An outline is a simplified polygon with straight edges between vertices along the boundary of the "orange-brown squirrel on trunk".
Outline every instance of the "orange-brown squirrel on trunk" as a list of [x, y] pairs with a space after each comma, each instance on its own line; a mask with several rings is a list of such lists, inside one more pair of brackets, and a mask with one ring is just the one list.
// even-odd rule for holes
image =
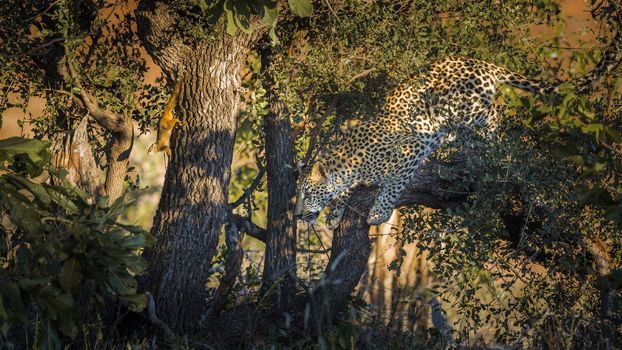
[[163, 150], [170, 158], [171, 152], [169, 145], [171, 134], [176, 124], [180, 122], [179, 120], [173, 117], [173, 111], [176, 106], [182, 83], [182, 78], [178, 78], [175, 84], [172, 92], [164, 108], [163, 114], [159, 122], [157, 137], [157, 141], [148, 149], [148, 154], [152, 155]]

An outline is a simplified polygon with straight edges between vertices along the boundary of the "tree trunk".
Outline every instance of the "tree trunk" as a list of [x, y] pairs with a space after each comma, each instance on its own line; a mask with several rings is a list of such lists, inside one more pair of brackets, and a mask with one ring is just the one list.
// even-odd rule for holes
[[[362, 188], [355, 191], [349, 200], [341, 223], [334, 233], [330, 258], [322, 280], [315, 289], [308, 301], [311, 311], [311, 324], [315, 329], [320, 330], [332, 321], [345, 307], [360, 279], [367, 270], [367, 263], [371, 250], [369, 236], [369, 226], [366, 222], [367, 215], [375, 200], [376, 190], [369, 188]], [[461, 182], [439, 177], [439, 169], [443, 166], [450, 166], [454, 175], [458, 177], [465, 164], [465, 159], [463, 155], [455, 155], [450, 164], [429, 161], [419, 167], [416, 177], [411, 181], [396, 204], [396, 208], [406, 205], [421, 204], [435, 208], [445, 208], [454, 207], [466, 200], [466, 193], [460, 191]]]
[[296, 290], [296, 241], [297, 221], [294, 216], [296, 189], [296, 180], [294, 162], [295, 151], [292, 130], [286, 105], [279, 98], [276, 89], [278, 85], [271, 74], [269, 62], [275, 58], [273, 49], [269, 48], [262, 51], [262, 69], [265, 76], [264, 85], [269, 103], [270, 112], [266, 116], [264, 120], [265, 142], [267, 169], [268, 213], [267, 228], [262, 290], [272, 302], [274, 311], [278, 313], [291, 310]]
[[274, 311], [281, 312], [289, 310], [295, 295], [296, 263], [296, 221], [294, 213], [296, 189], [294, 169], [294, 152], [292, 132], [289, 120], [287, 115], [282, 116], [271, 111], [266, 117], [265, 122], [268, 193], [268, 217], [264, 271], [263, 278], [263, 290], [271, 295], [267, 296], [274, 302]]
[[181, 334], [196, 331], [206, 302], [206, 282], [223, 225], [229, 221], [228, 188], [236, 125], [236, 119], [240, 105], [241, 83], [237, 74], [244, 64], [250, 48], [261, 34], [257, 30], [253, 36], [227, 36], [222, 29], [215, 34], [218, 39], [210, 40], [189, 47], [175, 32], [176, 12], [161, 3], [154, 4], [142, 1], [138, 9], [138, 24], [139, 34], [149, 52], [168, 76], [184, 78], [179, 98], [178, 115], [181, 123], [174, 129], [170, 145], [172, 153], [168, 166], [159, 206], [155, 216], [152, 233], [157, 239], [157, 245], [145, 255], [150, 263], [147, 275], [141, 282], [141, 289], [153, 293], [157, 309], [158, 317], [166, 322], [174, 332]]
[[344, 213], [343, 219], [338, 228], [334, 231], [330, 259], [322, 278], [311, 295], [309, 300], [314, 328], [321, 331], [326, 325], [331, 323], [334, 317], [343, 309], [366, 269], [371, 247], [368, 233], [369, 227], [366, 222], [367, 215], [373, 204], [375, 190], [368, 188], [358, 190], [349, 200]]

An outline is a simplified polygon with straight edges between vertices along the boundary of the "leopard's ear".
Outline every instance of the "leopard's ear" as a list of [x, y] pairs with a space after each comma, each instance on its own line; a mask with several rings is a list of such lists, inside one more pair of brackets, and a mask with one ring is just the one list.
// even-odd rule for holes
[[302, 174], [303, 170], [304, 170], [305, 164], [301, 161], [300, 161], [296, 164], [296, 168], [297, 174]]
[[310, 176], [314, 179], [316, 180], [325, 179], [327, 178], [327, 170], [325, 166], [320, 162], [315, 162], [312, 167]]

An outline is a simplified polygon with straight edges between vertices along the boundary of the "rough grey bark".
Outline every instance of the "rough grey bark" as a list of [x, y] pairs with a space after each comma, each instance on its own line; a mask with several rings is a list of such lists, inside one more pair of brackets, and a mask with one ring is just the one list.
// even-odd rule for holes
[[147, 275], [141, 282], [141, 288], [153, 294], [159, 318], [166, 321], [173, 331], [179, 333], [189, 333], [197, 330], [206, 301], [205, 285], [216, 249], [219, 235], [230, 216], [227, 187], [230, 179], [230, 170], [236, 126], [236, 118], [239, 110], [241, 83], [237, 74], [244, 64], [250, 48], [262, 34], [258, 30], [251, 36], [238, 35], [234, 37], [224, 34], [224, 30], [217, 31], [215, 40], [208, 40], [195, 44], [186, 44], [175, 30], [176, 13], [165, 4], [141, 1], [138, 8], [138, 33], [149, 53], [168, 76], [176, 78], [184, 77], [178, 105], [178, 117], [182, 122], [174, 129], [171, 141], [172, 155], [168, 164], [161, 198], [153, 223], [152, 233], [157, 239], [157, 245], [146, 254], [150, 264]]
[[268, 214], [262, 290], [266, 293], [273, 303], [273, 310], [277, 312], [290, 311], [296, 291], [296, 235], [297, 227], [294, 213], [296, 190], [296, 181], [294, 161], [294, 143], [291, 126], [287, 109], [284, 103], [280, 101], [274, 89], [276, 85], [269, 72], [268, 66], [272, 55], [266, 50], [262, 55], [262, 65], [266, 74], [265, 88], [269, 102], [270, 110], [264, 120], [265, 142], [267, 169]]
[[294, 172], [294, 151], [292, 134], [288, 116], [279, 116], [274, 113], [269, 113], [265, 120], [268, 193], [268, 224], [267, 228], [265, 261], [263, 278], [264, 290], [274, 293], [274, 308], [278, 311], [287, 310], [292, 301], [295, 293], [296, 259], [296, 221], [294, 214], [296, 186]]
[[322, 278], [309, 297], [308, 306], [311, 312], [311, 318], [305, 321], [305, 328], [312, 327], [321, 331], [326, 325], [331, 323], [335, 316], [343, 309], [367, 268], [367, 264], [371, 248], [368, 232], [370, 227], [366, 222], [367, 214], [372, 206], [376, 190], [369, 188], [357, 190], [349, 200], [341, 223], [338, 228], [334, 230], [330, 258]]

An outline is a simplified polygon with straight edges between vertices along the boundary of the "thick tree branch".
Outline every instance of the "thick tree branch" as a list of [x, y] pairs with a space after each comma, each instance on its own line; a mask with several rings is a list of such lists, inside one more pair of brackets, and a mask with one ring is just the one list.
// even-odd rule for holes
[[[366, 222], [367, 215], [374, 202], [377, 192], [371, 188], [362, 188], [355, 191], [349, 199], [341, 224], [334, 232], [330, 260], [325, 270], [323, 279], [310, 295], [307, 302], [310, 306], [312, 311], [311, 319], [313, 328], [322, 329], [326, 324], [331, 322], [344, 306], [366, 270], [371, 247], [368, 233], [369, 227]], [[412, 180], [398, 201], [397, 207], [408, 205], [420, 204], [436, 208], [444, 208], [453, 207], [463, 202], [466, 198], [466, 193], [460, 189], [460, 182], [440, 176], [442, 167], [450, 167], [447, 173], [458, 175], [467, 162], [463, 155], [456, 155], [447, 163], [431, 160], [425, 163], [418, 169], [416, 177]]]
[[137, 22], [137, 33], [146, 49], [157, 64], [168, 74], [176, 72], [181, 63], [181, 60], [191, 52], [192, 48], [184, 44], [181, 38], [176, 31], [178, 20], [173, 10], [167, 5], [161, 2], [149, 1], [140, 1], [136, 14]]
[[151, 293], [147, 292], [145, 294], [147, 298], [148, 303], [147, 304], [147, 308], [148, 314], [150, 321], [160, 329], [164, 333], [167, 338], [173, 338], [175, 335], [171, 330], [168, 325], [159, 318], [158, 317], [156, 311], [156, 307], [154, 299]]
[[266, 237], [266, 229], [262, 228], [251, 221], [246, 217], [242, 216], [238, 214], [232, 214], [231, 220], [237, 227], [240, 231], [245, 233], [252, 237], [257, 239], [260, 241], [265, 243]]

